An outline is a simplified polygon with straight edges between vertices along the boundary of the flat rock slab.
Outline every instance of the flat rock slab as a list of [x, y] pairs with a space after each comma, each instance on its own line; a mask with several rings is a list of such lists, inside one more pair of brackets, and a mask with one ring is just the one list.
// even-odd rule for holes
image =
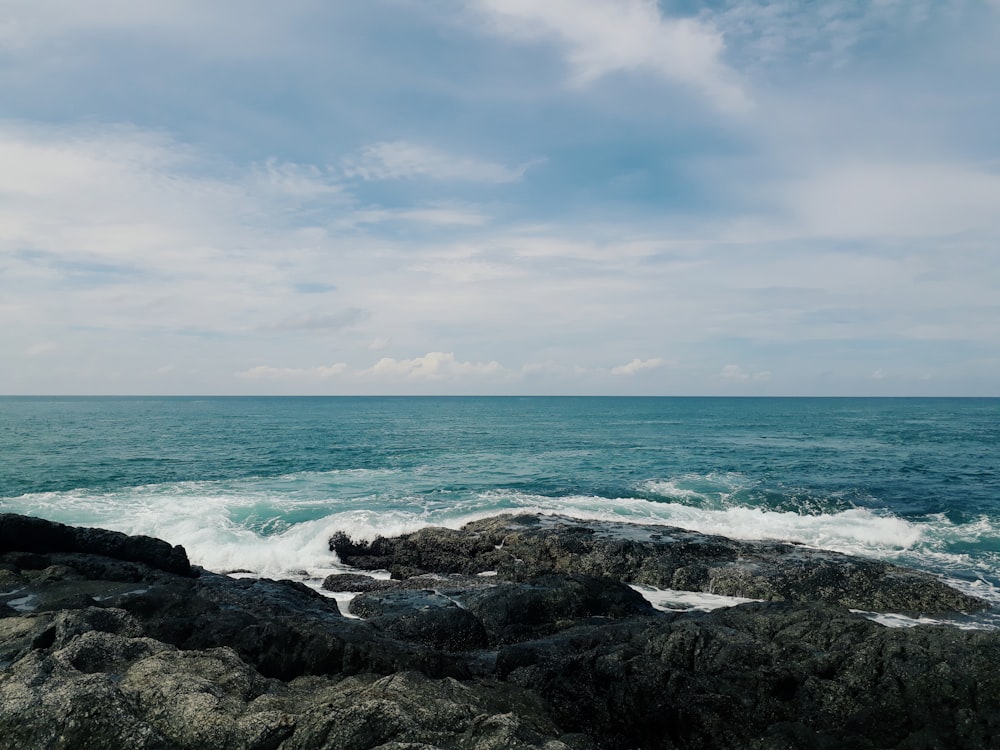
[[405, 579], [430, 573], [474, 575], [495, 570], [500, 579], [519, 581], [550, 573], [575, 573], [664, 588], [772, 601], [825, 602], [868, 611], [924, 614], [973, 611], [985, 608], [987, 603], [944, 584], [934, 576], [879, 561], [785, 543], [740, 541], [672, 527], [580, 520], [548, 515], [502, 515], [469, 523], [459, 530], [435, 527], [392, 538], [379, 537], [370, 542], [356, 542], [340, 532], [331, 538], [330, 545], [344, 563], [362, 569], [389, 570], [393, 578]]

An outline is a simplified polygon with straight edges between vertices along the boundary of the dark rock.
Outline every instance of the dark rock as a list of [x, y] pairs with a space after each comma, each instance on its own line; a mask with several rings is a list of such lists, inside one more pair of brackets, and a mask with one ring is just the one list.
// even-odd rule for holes
[[172, 584], [159, 584], [111, 604], [122, 607], [143, 621], [146, 633], [186, 651], [228, 646], [262, 674], [288, 680], [300, 675], [353, 673], [369, 671], [385, 674], [403, 668], [422, 668], [433, 674], [466, 674], [466, 669], [417, 646], [382, 637], [367, 623], [343, 619], [335, 602], [296, 582], [259, 579], [233, 579], [205, 572], [198, 580], [178, 579]]
[[350, 602], [349, 612], [367, 618], [371, 625], [390, 637], [446, 651], [467, 651], [485, 648], [488, 643], [487, 634], [482, 622], [473, 614], [445, 595], [425, 590], [399, 590], [361, 594]]
[[343, 562], [362, 569], [388, 569], [394, 578], [407, 578], [424, 573], [457, 573], [474, 574], [493, 569], [486, 562], [494, 551], [492, 542], [478, 536], [445, 528], [432, 527], [420, 531], [420, 544], [398, 544], [398, 539], [379, 537], [369, 543], [354, 542], [340, 531], [330, 538], [330, 547]]
[[925, 613], [981, 610], [987, 603], [947, 586], [933, 576], [878, 561], [780, 543], [738, 541], [670, 527], [604, 522], [582, 522], [556, 516], [502, 516], [469, 523], [461, 530], [430, 528], [391, 539], [377, 538], [368, 544], [350, 542], [341, 534], [330, 542], [345, 563], [365, 569], [389, 569], [395, 578], [425, 573], [473, 575], [487, 571], [497, 571], [501, 579], [521, 581], [547, 573], [577, 573], [645, 585], [776, 601], [821, 601], [864, 610]]
[[[813, 554], [794, 545], [751, 545], [640, 527], [627, 528], [530, 517], [479, 522], [464, 532], [418, 534], [352, 548], [391, 570], [396, 545], [403, 550], [397, 570], [457, 566], [463, 570], [426, 572], [386, 590], [363, 593], [351, 606], [369, 620], [343, 618], [333, 602], [299, 583], [170, 573], [145, 561], [113, 558], [103, 552], [7, 550], [0, 569], [14, 586], [2, 601], [20, 602], [0, 619], [0, 748], [114, 748], [228, 750], [406, 749], [497, 750], [501, 748], [558, 750], [720, 748], [763, 750], [993, 748], [1000, 731], [1000, 633], [925, 626], [892, 630], [830, 603], [758, 602], [702, 614], [656, 613], [625, 584], [596, 573], [611, 570], [627, 576], [764, 587], [790, 599], [805, 580], [825, 591], [821, 598], [861, 597], [868, 601], [950, 601], [903, 571], [903, 595], [888, 582], [901, 568], [867, 568], [854, 558]], [[84, 598], [41, 611], [74, 593]], [[435, 540], [447, 542], [443, 551], [422, 548]], [[478, 569], [499, 571], [496, 577], [477, 577]], [[462, 533], [476, 538], [463, 547]]]
[[[492, 582], [488, 579], [460, 576], [420, 576], [398, 582], [393, 589], [362, 593], [351, 601], [348, 610], [394, 638], [421, 643], [446, 650], [467, 650], [535, 638], [571, 626], [584, 619], [594, 617], [616, 618], [653, 615], [657, 613], [640, 594], [620, 582], [580, 575], [556, 575], [552, 574], [521, 583]], [[419, 588], [420, 584], [436, 586], [432, 589]]]
[[6, 570], [21, 571], [40, 570], [49, 566], [50, 562], [49, 558], [43, 555], [33, 553], [14, 551], [4, 552], [4, 547], [0, 545], [0, 553], [3, 553], [0, 559], [4, 559], [4, 566]]
[[322, 589], [334, 592], [357, 592], [380, 591], [394, 589], [400, 586], [399, 581], [379, 579], [364, 574], [333, 574], [326, 577], [322, 585]]
[[139, 562], [162, 570], [180, 575], [193, 575], [185, 550], [179, 546], [172, 546], [161, 540], [143, 536], [129, 536], [121, 533], [98, 528], [72, 527], [38, 518], [6, 513], [0, 515], [0, 552], [11, 550], [32, 553], [66, 552], [99, 555], [126, 561]]
[[472, 589], [487, 588], [496, 585], [493, 576], [452, 574], [443, 575], [432, 573], [419, 574], [406, 578], [388, 579], [379, 579], [363, 574], [330, 574], [324, 581], [321, 588], [333, 592], [354, 592], [363, 593], [395, 590], [434, 589], [444, 593], [453, 592], [464, 592]]
[[524, 583], [502, 583], [493, 587], [473, 591], [462, 597], [463, 604], [484, 623], [492, 644], [507, 644], [543, 636], [576, 623], [580, 619], [594, 617], [618, 618], [654, 615], [655, 611], [643, 597], [625, 584], [615, 581], [574, 574], [570, 575], [545, 575]]
[[154, 640], [92, 630], [76, 635], [66, 645], [28, 654], [0, 676], [0, 748], [142, 748], [146, 750], [206, 749], [301, 750], [324, 748], [421, 747], [450, 747], [484, 750], [499, 748], [593, 750], [586, 738], [570, 737], [563, 743], [542, 702], [529, 692], [489, 680], [461, 683], [452, 679], [435, 680], [411, 671], [383, 677], [364, 675], [336, 680], [318, 677], [302, 678], [286, 683], [262, 677], [228, 648], [183, 652]]
[[946, 628], [889, 629], [830, 605], [753, 604], [705, 615], [688, 615], [572, 630], [543, 640], [509, 646], [498, 655], [498, 676], [544, 695], [563, 729], [585, 732], [607, 747], [811, 748], [816, 747], [988, 747], [1000, 725], [1000, 714], [984, 707], [1000, 701], [1000, 675], [993, 671], [1000, 662], [1000, 640], [996, 633], [972, 633]]

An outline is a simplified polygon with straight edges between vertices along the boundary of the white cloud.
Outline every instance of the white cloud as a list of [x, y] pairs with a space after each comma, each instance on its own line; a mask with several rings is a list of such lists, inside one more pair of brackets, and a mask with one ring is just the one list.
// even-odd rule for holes
[[407, 222], [440, 226], [463, 226], [468, 227], [481, 226], [489, 222], [489, 216], [477, 210], [442, 206], [405, 209], [366, 209], [353, 212], [348, 221], [354, 224], [376, 224], [384, 222]]
[[617, 376], [631, 376], [642, 370], [653, 369], [661, 367], [667, 363], [663, 358], [653, 358], [645, 360], [635, 358], [628, 363], [612, 368], [611, 373]]
[[885, 0], [859, 3], [854, 0], [826, 0], [820, 3], [808, 3], [789, 0], [738, 0], [725, 3], [720, 11], [705, 10], [704, 14], [725, 36], [730, 45], [737, 49], [740, 62], [750, 66], [782, 62], [793, 55], [797, 62], [834, 67], [842, 65], [855, 55], [855, 50], [867, 41], [889, 37], [905, 32], [931, 21], [946, 23], [959, 10], [956, 3], [931, 0]]
[[[53, 123], [81, 114], [91, 125], [0, 122], [0, 391], [103, 391], [141, 380], [165, 361], [177, 362], [156, 387], [192, 392], [281, 389], [322, 391], [331, 368], [269, 366], [315, 364], [316, 339], [336, 330], [337, 388], [360, 392], [749, 390], [776, 371], [782, 390], [813, 377], [816, 390], [836, 391], [846, 374], [869, 387], [901, 384], [907, 372], [934, 371], [936, 387], [958, 393], [975, 377], [995, 391], [997, 364], [986, 357], [1000, 338], [996, 247], [1000, 180], [992, 132], [996, 51], [980, 51], [989, 28], [972, 41], [945, 24], [906, 30], [931, 0], [830, 1], [728, 0], [686, 21], [671, 16], [695, 6], [636, 0], [459, 0], [500, 37], [476, 51], [443, 18], [455, 4], [394, 3], [408, 22], [387, 32], [377, 9], [310, 2], [276, 10], [257, 0], [230, 25], [216, 22], [232, 4], [44, 1], [0, 4], [11, 11], [0, 23], [5, 111], [30, 115], [42, 100]], [[758, 113], [730, 123], [664, 95], [666, 81], [724, 105], [754, 83]], [[567, 96], [536, 66], [542, 58], [564, 62], [578, 89]], [[546, 152], [553, 161], [535, 183], [523, 159]], [[273, 55], [309, 18], [316, 21], [281, 61]], [[112, 98], [86, 88], [121, 69]], [[661, 365], [628, 354], [668, 352], [685, 366]], [[107, 122], [110, 117], [163, 124], [162, 133]], [[215, 46], [231, 57], [232, 67], [204, 67]], [[967, 18], [984, 16], [966, 0], [948, 1]], [[255, 45], [245, 23], [276, 31]], [[869, 376], [882, 365], [891, 375], [880, 385]], [[440, 54], [420, 55], [423, 45], [437, 42]], [[373, 361], [400, 352], [424, 357]]]
[[128, 262], [136, 267], [185, 270], [204, 264], [212, 252], [205, 246], [214, 240], [232, 239], [231, 219], [242, 218], [252, 194], [246, 186], [190, 174], [198, 159], [196, 153], [164, 135], [121, 126], [56, 129], [0, 122], [0, 194], [4, 197], [0, 220], [0, 242], [10, 248], [23, 247], [71, 261]]
[[270, 326], [265, 326], [264, 330], [292, 331], [297, 330], [336, 331], [355, 325], [369, 317], [368, 311], [357, 308], [347, 308], [333, 313], [308, 313], [287, 317]]
[[47, 354], [57, 349], [56, 345], [51, 342], [40, 342], [29, 346], [25, 352], [26, 356], [31, 358], [41, 356]]
[[318, 366], [307, 368], [282, 368], [264, 365], [257, 366], [246, 370], [234, 373], [236, 377], [247, 380], [262, 381], [319, 381], [334, 378], [344, 373], [348, 367], [346, 363], [338, 363], [328, 366]]
[[343, 193], [343, 186], [336, 183], [325, 171], [314, 165], [304, 165], [288, 162], [282, 162], [273, 158], [255, 168], [253, 173], [256, 180], [264, 190], [300, 198], [312, 198], [329, 197]]
[[[58, 51], [57, 61], [65, 55], [68, 40], [117, 35], [132, 39], [141, 36], [149, 43], [167, 43], [209, 58], [247, 59], [280, 51], [293, 52], [302, 46], [293, 36], [297, 24], [309, 21], [310, 3], [286, 6], [277, 11], [272, 3], [247, 0], [239, 4], [239, 13], [231, 3], [206, 3], [195, 0], [172, 0], [168, 3], [138, 2], [131, 0], [92, 0], [85, 4], [70, 0], [45, 0], [31, 3], [2, 3], [6, 18], [0, 21], [0, 49], [19, 54], [31, 53], [51, 45]], [[79, 54], [69, 58], [75, 62], [86, 61], [90, 54]]]
[[371, 368], [361, 373], [361, 376], [392, 379], [434, 380], [457, 379], [467, 377], [477, 377], [501, 374], [505, 371], [497, 361], [485, 362], [465, 362], [457, 360], [454, 354], [437, 351], [411, 359], [382, 358]]
[[719, 377], [731, 380], [748, 380], [750, 376], [739, 366], [730, 364], [723, 367]]
[[0, 40], [9, 48], [18, 49], [35, 45], [48, 38], [67, 34], [98, 30], [129, 30], [184, 25], [194, 20], [190, 12], [197, 10], [197, 4], [182, 1], [168, 6], [159, 4], [135, 3], [124, 0], [95, 0], [85, 8], [70, 0], [47, 0], [43, 2], [23, 4], [0, 24]]
[[409, 266], [411, 271], [428, 274], [448, 283], [464, 285], [526, 276], [525, 271], [517, 268], [509, 263], [457, 258], [430, 258], [426, 261]]
[[720, 373], [720, 377], [727, 380], [742, 382], [766, 382], [771, 380], [772, 375], [769, 371], [749, 372], [737, 365], [730, 364], [723, 367]]
[[403, 141], [389, 141], [372, 144], [364, 148], [359, 155], [344, 160], [343, 173], [348, 177], [354, 177], [369, 181], [417, 178], [426, 178], [435, 180], [492, 183], [506, 183], [519, 181], [530, 167], [539, 162], [533, 161], [514, 167], [470, 157], [457, 155], [424, 145]]
[[1000, 227], [997, 208], [1000, 204], [1000, 173], [972, 165], [941, 163], [866, 163], [846, 164], [830, 168], [819, 167], [814, 174], [788, 184], [781, 189], [781, 197], [798, 222], [801, 230], [815, 236], [836, 237], [902, 237], [935, 236]]
[[668, 241], [647, 238], [639, 239], [622, 238], [618, 232], [613, 241], [600, 241], [587, 238], [555, 235], [535, 234], [502, 237], [495, 240], [494, 244], [509, 250], [519, 257], [536, 259], [543, 258], [560, 258], [582, 260], [601, 263], [616, 264], [647, 258], [661, 252], [669, 245]]
[[721, 108], [732, 112], [748, 109], [749, 100], [738, 82], [738, 77], [722, 60], [724, 45], [722, 34], [709, 23], [695, 18], [667, 18], [661, 14], [658, 4], [648, 0], [471, 0], [471, 5], [487, 15], [492, 32], [523, 41], [539, 39], [554, 40], [563, 47], [576, 85], [585, 85], [608, 74], [619, 72], [647, 71], [671, 81], [695, 88]]

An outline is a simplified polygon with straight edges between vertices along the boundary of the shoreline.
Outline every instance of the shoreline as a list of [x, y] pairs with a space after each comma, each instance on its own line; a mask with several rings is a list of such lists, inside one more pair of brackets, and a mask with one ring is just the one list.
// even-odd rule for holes
[[[498, 747], [561, 750], [719, 748], [911, 747], [915, 744], [974, 749], [989, 745], [1000, 728], [1000, 633], [927, 625], [891, 629], [852, 612], [838, 598], [974, 604], [974, 600], [920, 573], [910, 578], [894, 566], [770, 543], [762, 546], [679, 531], [622, 529], [536, 516], [501, 516], [477, 522], [460, 531], [439, 528], [363, 543], [335, 534], [330, 545], [355, 563], [392, 570], [395, 579], [373, 579], [348, 605], [355, 618], [343, 617], [336, 603], [300, 582], [226, 576], [190, 566], [183, 549], [157, 540], [0, 513], [0, 591], [38, 596], [34, 612], [0, 606], [0, 735], [13, 747], [293, 750], [343, 748], [491, 750]], [[624, 579], [668, 576], [677, 580], [799, 593], [796, 584], [814, 585], [812, 599], [744, 603], [712, 611], [658, 612]], [[336, 580], [358, 586], [360, 574], [342, 574]], [[773, 554], [772, 570], [764, 570], [763, 550]]]

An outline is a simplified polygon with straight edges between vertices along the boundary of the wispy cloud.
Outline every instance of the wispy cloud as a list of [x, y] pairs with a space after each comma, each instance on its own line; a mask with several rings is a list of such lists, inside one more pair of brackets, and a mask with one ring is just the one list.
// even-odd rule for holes
[[612, 368], [611, 373], [617, 376], [629, 376], [634, 375], [640, 371], [645, 370], [658, 368], [664, 366], [667, 362], [662, 358], [653, 358], [645, 360], [640, 360], [639, 358], [635, 358], [628, 363]]
[[378, 142], [366, 147], [357, 155], [344, 160], [342, 170], [345, 176], [365, 180], [391, 180], [421, 178], [446, 181], [495, 183], [506, 183], [519, 181], [530, 167], [539, 162], [533, 161], [512, 167], [499, 163], [468, 156], [453, 154], [430, 146], [404, 141]]
[[490, 21], [488, 28], [495, 33], [523, 42], [538, 40], [553, 41], [562, 48], [572, 72], [572, 83], [583, 86], [612, 73], [643, 71], [694, 88], [723, 110], [744, 111], [750, 106], [749, 97], [740, 84], [736, 73], [723, 62], [722, 55], [725, 46], [723, 36], [712, 24], [696, 18], [672, 18], [663, 16], [657, 3], [643, 0], [490, 0], [470, 0]]
[[[43, 2], [25, 4], [0, 22], [0, 42], [10, 51], [21, 53], [44, 49], [48, 44], [65, 51], [68, 40], [97, 37], [132, 39], [141, 36], [148, 41], [171, 45], [212, 58], [245, 59], [272, 53], [276, 50], [295, 50], [294, 29], [304, 16], [308, 18], [310, 8], [284, 8], [279, 13], [271, 3], [248, 0], [240, 6], [243, 12], [233, 14], [231, 6], [198, 2], [194, 0], [174, 0], [170, 3], [136, 3], [125, 0], [93, 0], [84, 7], [72, 0], [47, 0]], [[88, 56], [78, 56], [77, 61], [84, 61]]]
[[348, 308], [331, 313], [308, 313], [287, 317], [273, 324], [264, 327], [264, 330], [289, 331], [338, 331], [356, 324], [370, 317], [370, 311], [358, 308]]
[[801, 229], [813, 235], [832, 237], [907, 237], [938, 236], [968, 231], [1000, 228], [1000, 172], [979, 165], [956, 163], [866, 163], [845, 164], [820, 170], [807, 178], [794, 181], [784, 187], [782, 198], [799, 220]]
[[327, 171], [315, 165], [305, 165], [280, 161], [272, 157], [261, 165], [257, 165], [252, 172], [253, 179], [263, 190], [300, 198], [327, 198], [343, 193], [344, 189]]
[[772, 378], [772, 373], [768, 371], [762, 371], [754, 372], [748, 371], [738, 365], [732, 364], [728, 364], [723, 367], [720, 373], [720, 377], [725, 380], [741, 382], [769, 382]]
[[279, 4], [247, 0], [233, 16], [232, 3], [47, 0], [3, 5], [1, 100], [0, 132], [0, 392], [190, 392], [598, 393], [871, 392], [998, 393], [1000, 173], [996, 162], [1000, 21], [995, 2], [740, 0], [670, 3], [647, 0], [478, 0]]
[[441, 226], [474, 227], [489, 223], [489, 217], [477, 209], [440, 206], [438, 207], [423, 207], [403, 209], [364, 209], [353, 212], [347, 221], [353, 224], [377, 224], [387, 222], [399, 222]]
[[486, 363], [457, 360], [454, 353], [436, 351], [411, 359], [382, 358], [371, 368], [361, 373], [361, 377], [372, 377], [378, 379], [448, 380], [472, 377], [491, 376], [501, 374], [504, 370], [498, 362], [492, 361]]
[[57, 347], [51, 342], [39, 342], [29, 346], [25, 352], [25, 356], [32, 358], [41, 356], [55, 351]]
[[265, 365], [261, 365], [234, 373], [237, 378], [254, 381], [273, 381], [312, 382], [326, 380], [340, 376], [349, 368], [346, 363], [337, 363], [332, 365], [303, 368], [276, 367]]
[[838, 67], [850, 60], [865, 43], [901, 35], [930, 22], [945, 24], [957, 15], [959, 3], [916, 0], [857, 3], [852, 0], [826, 0], [821, 3], [805, 3], [792, 0], [739, 0], [724, 4], [720, 10], [706, 9], [704, 14], [735, 48], [740, 62], [753, 67], [785, 62], [790, 58], [805, 64]]

